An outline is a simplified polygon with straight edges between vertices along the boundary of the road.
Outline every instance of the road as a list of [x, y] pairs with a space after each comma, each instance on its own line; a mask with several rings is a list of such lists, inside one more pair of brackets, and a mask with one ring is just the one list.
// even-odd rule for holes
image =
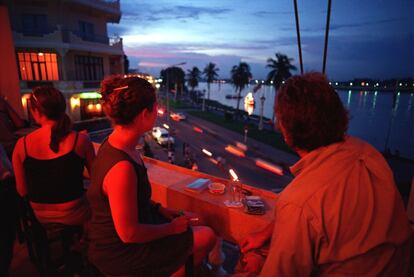
[[[157, 119], [156, 126], [161, 126], [165, 123], [169, 125], [171, 133], [175, 139], [175, 154], [176, 164], [183, 165], [184, 161], [182, 146], [184, 142], [190, 145], [191, 152], [196, 161], [199, 171], [224, 178], [229, 178], [228, 170], [222, 170], [210, 160], [208, 156], [204, 154], [201, 150], [206, 149], [212, 153], [214, 158], [221, 157], [225, 159], [227, 168], [233, 168], [243, 183], [253, 186], [276, 191], [284, 187], [290, 182], [291, 178], [287, 176], [280, 176], [276, 174], [257, 166], [252, 158], [255, 156], [248, 152], [246, 158], [238, 157], [226, 151], [225, 147], [230, 144], [234, 145], [234, 141], [220, 134], [214, 130], [205, 130], [201, 133], [194, 130], [194, 127], [199, 127], [190, 117], [186, 120], [177, 122], [172, 120], [167, 121], [165, 116]], [[161, 147], [148, 135], [146, 139], [155, 155], [157, 159], [168, 161], [167, 151], [167, 147]], [[243, 138], [240, 135], [240, 142]]]

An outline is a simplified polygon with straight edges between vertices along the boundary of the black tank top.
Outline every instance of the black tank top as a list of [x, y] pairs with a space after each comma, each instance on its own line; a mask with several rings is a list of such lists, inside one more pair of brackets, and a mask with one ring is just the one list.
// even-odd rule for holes
[[151, 202], [151, 187], [148, 179], [146, 167], [136, 162], [125, 152], [113, 147], [106, 139], [101, 146], [94, 162], [91, 177], [91, 184], [88, 190], [87, 194], [92, 213], [92, 218], [89, 227], [89, 235], [91, 242], [92, 248], [97, 248], [112, 249], [114, 252], [126, 246], [121, 240], [116, 232], [112, 217], [108, 198], [103, 191], [103, 182], [106, 175], [111, 168], [120, 161], [129, 161], [134, 167], [137, 178], [137, 198], [138, 216], [137, 221], [141, 223], [150, 224], [158, 224], [168, 222], [158, 211]]
[[79, 198], [84, 194], [83, 183], [83, 171], [85, 163], [85, 160], [78, 155], [75, 151], [78, 136], [77, 132], [75, 140], [72, 150], [68, 153], [53, 159], [37, 159], [28, 155], [26, 143], [26, 137], [24, 137], [24, 146], [26, 158], [23, 163], [27, 186], [29, 200], [37, 203], [54, 204], [68, 202]]

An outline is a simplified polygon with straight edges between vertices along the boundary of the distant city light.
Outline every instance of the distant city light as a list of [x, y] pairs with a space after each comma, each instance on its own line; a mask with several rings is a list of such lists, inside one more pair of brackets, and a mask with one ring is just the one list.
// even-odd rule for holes
[[366, 86], [369, 86], [369, 83], [367, 81]]
[[332, 85], [331, 81], [330, 83], [329, 81], [329, 85]]
[[402, 83], [399, 83], [399, 86], [402, 86]]
[[338, 86], [338, 82], [336, 82], [335, 85]]
[[39, 51], [38, 56], [43, 56], [45, 54], [41, 52], [40, 53]]
[[[273, 81], [270, 81], [271, 84], [273, 84]], [[414, 87], [414, 84], [413, 85]]]
[[350, 86], [353, 86], [353, 84], [354, 83], [350, 82]]
[[257, 85], [259, 81], [257, 80], [255, 80], [255, 81]]

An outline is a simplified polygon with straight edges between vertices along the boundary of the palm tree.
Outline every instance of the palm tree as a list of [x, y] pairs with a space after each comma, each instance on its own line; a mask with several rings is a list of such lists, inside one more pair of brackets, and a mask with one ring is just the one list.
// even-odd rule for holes
[[194, 92], [194, 88], [197, 87], [200, 79], [201, 71], [197, 68], [199, 67], [194, 66], [191, 70], [187, 70], [187, 82], [189, 87], [190, 85], [191, 89], [191, 96], [193, 99]]
[[266, 67], [271, 69], [272, 70], [268, 73], [267, 80], [269, 82], [273, 81], [273, 85], [277, 89], [278, 89], [284, 80], [288, 79], [292, 75], [290, 71], [293, 70], [297, 70], [295, 69], [297, 68], [290, 63], [294, 60], [292, 58], [288, 58], [288, 56], [280, 53], [276, 53], [275, 55], [276, 59], [268, 58]]
[[197, 87], [200, 79], [201, 71], [197, 68], [199, 67], [194, 66], [191, 70], [187, 70], [187, 80], [188, 84], [191, 88], [192, 91], [194, 91], [194, 88]]
[[236, 91], [237, 95], [237, 111], [239, 111], [239, 107], [241, 95], [241, 91], [248, 85], [250, 80], [252, 77], [252, 75], [250, 71], [250, 67], [247, 63], [243, 62], [240, 62], [238, 66], [237, 65], [233, 66], [232, 70], [231, 71], [231, 80]]
[[[275, 54], [276, 59], [268, 58], [266, 67], [272, 69], [268, 74], [267, 78], [267, 82], [273, 82], [273, 86], [275, 87], [275, 92], [280, 87], [282, 83], [292, 75], [290, 71], [298, 69], [290, 63], [294, 60], [286, 55], [279, 53]], [[273, 108], [272, 123], [275, 119], [275, 113]]]
[[[208, 94], [208, 101], [210, 98], [210, 85], [218, 76], [217, 70], [218, 72], [219, 70], [216, 66], [216, 64], [210, 62], [210, 63], [207, 64], [203, 71], [203, 75], [206, 77]], [[203, 99], [203, 105], [202, 109], [204, 112], [205, 108], [205, 96]]]

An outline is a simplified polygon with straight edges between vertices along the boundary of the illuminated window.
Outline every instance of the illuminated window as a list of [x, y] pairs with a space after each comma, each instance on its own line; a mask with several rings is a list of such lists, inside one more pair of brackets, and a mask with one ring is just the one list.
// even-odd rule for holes
[[40, 81], [53, 80], [59, 80], [58, 68], [57, 61], [57, 57], [55, 53], [41, 53], [32, 52], [28, 53], [18, 52], [19, 71], [21, 80], [36, 80]]

